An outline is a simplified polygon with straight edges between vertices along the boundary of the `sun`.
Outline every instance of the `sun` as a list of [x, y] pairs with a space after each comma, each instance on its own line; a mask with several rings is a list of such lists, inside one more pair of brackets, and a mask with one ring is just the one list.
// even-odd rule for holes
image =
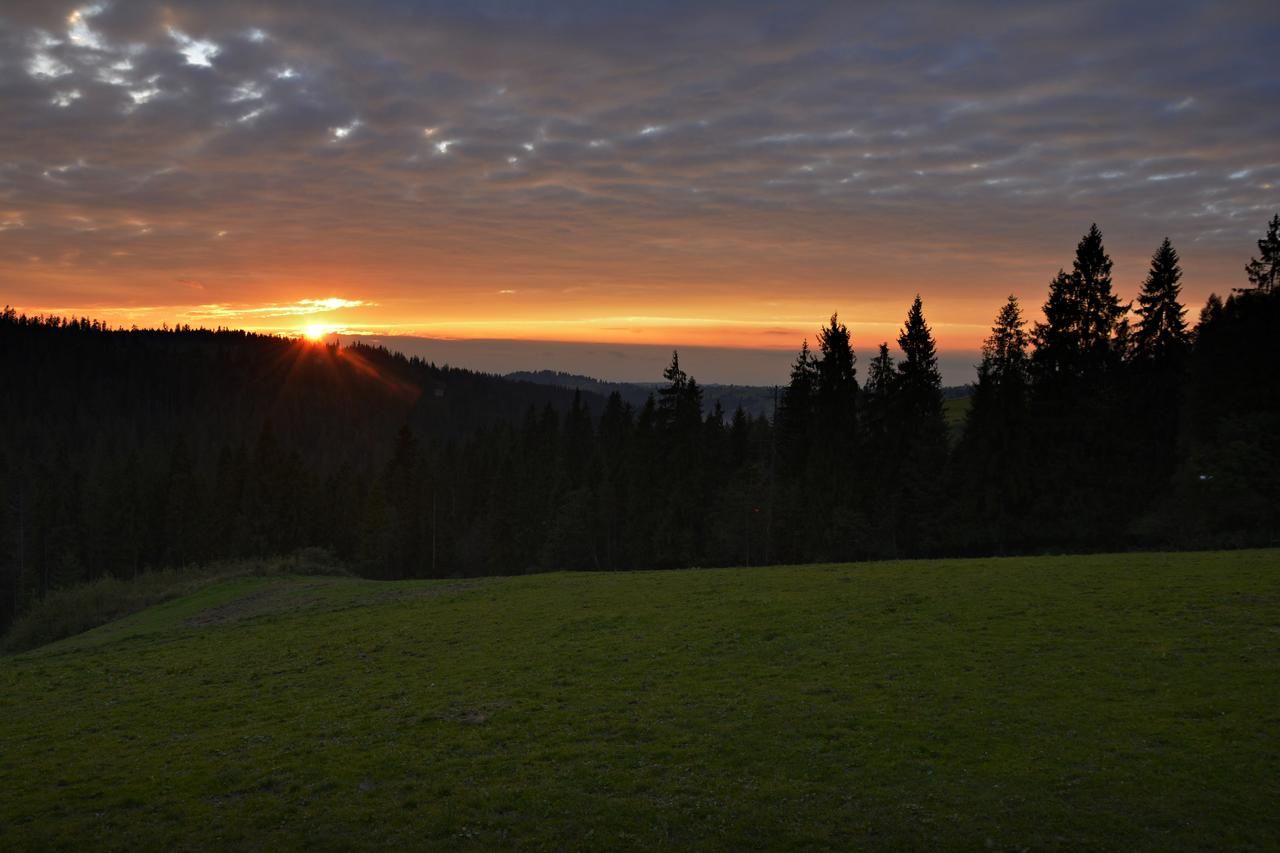
[[329, 330], [326, 326], [320, 325], [309, 325], [303, 329], [303, 336], [308, 340], [314, 342], [320, 342], [329, 334]]

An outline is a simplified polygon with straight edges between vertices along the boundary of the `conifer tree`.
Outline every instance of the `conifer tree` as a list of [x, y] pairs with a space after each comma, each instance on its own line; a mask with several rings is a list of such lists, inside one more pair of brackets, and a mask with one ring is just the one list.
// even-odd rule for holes
[[663, 377], [669, 384], [660, 390], [659, 411], [669, 420], [674, 418], [687, 389], [688, 377], [684, 370], [680, 369], [678, 351], [673, 350], [671, 362], [663, 373]]
[[1036, 324], [1033, 337], [1036, 346], [1032, 361], [1041, 380], [1076, 379], [1100, 373], [1115, 361], [1114, 333], [1127, 308], [1112, 291], [1112, 262], [1103, 245], [1101, 232], [1095, 223], [1078, 244], [1071, 274], [1060, 271], [1050, 285], [1050, 293], [1044, 306], [1045, 322]]
[[985, 379], [997, 387], [1020, 387], [1026, 384], [1028, 367], [1027, 348], [1029, 341], [1017, 296], [1010, 295], [998, 314], [990, 335], [984, 342], [982, 349], [982, 359], [978, 369], [979, 384]]
[[851, 338], [848, 328], [839, 321], [838, 314], [833, 313], [828, 324], [820, 330], [818, 337], [821, 356], [818, 362], [818, 375], [821, 390], [825, 393], [847, 393], [856, 383], [856, 356], [852, 350]]
[[1181, 356], [1189, 342], [1184, 307], [1180, 301], [1182, 271], [1179, 265], [1179, 256], [1166, 237], [1151, 259], [1150, 269], [1137, 300], [1139, 321], [1132, 334], [1133, 354], [1141, 361], [1167, 363]]
[[1276, 289], [1280, 282], [1280, 214], [1276, 214], [1269, 223], [1266, 236], [1258, 241], [1260, 257], [1252, 258], [1245, 268], [1251, 287], [1244, 290], [1255, 290], [1269, 293]]
[[867, 400], [866, 404], [868, 427], [874, 436], [882, 435], [889, 425], [890, 411], [897, 382], [896, 369], [886, 341], [879, 345], [878, 353], [869, 366], [867, 383], [865, 390]]
[[687, 432], [694, 429], [701, 421], [702, 392], [695, 379], [689, 376], [679, 365], [678, 351], [673, 351], [672, 360], [668, 367], [664, 370], [663, 377], [669, 384], [659, 390], [659, 413], [666, 425]]
[[1032, 433], [1035, 487], [1030, 492], [1035, 504], [1029, 526], [1051, 543], [1079, 542], [1085, 536], [1118, 544], [1130, 506], [1128, 458], [1139, 450], [1138, 441], [1117, 400], [1124, 400], [1124, 373], [1117, 369], [1123, 364], [1126, 328], [1121, 322], [1128, 309], [1112, 291], [1111, 260], [1104, 249], [1101, 232], [1094, 224], [1078, 243], [1071, 273], [1058, 272], [1044, 306], [1045, 322], [1036, 324], [1033, 336], [1035, 347], [1031, 362], [1035, 392]]
[[924, 318], [921, 297], [917, 295], [908, 313], [905, 324], [898, 337], [898, 344], [904, 356], [897, 366], [898, 374], [897, 385], [906, 409], [906, 416], [923, 421], [941, 416], [942, 403], [941, 390], [941, 378], [937, 363], [936, 348], [931, 331]]
[[848, 328], [840, 322], [837, 314], [833, 312], [828, 325], [820, 330], [818, 337], [820, 356], [817, 363], [817, 401], [821, 416], [827, 426], [840, 433], [850, 434], [855, 426], [856, 403], [858, 388], [856, 377], [856, 356], [852, 348], [851, 337]]
[[1022, 539], [1022, 519], [1027, 503], [1029, 461], [1027, 428], [1028, 338], [1018, 299], [1011, 295], [998, 313], [990, 335], [984, 341], [977, 382], [955, 458], [951, 483], [954, 539], [978, 551], [1006, 553]]
[[890, 394], [895, 380], [894, 362], [890, 353], [887, 342], [881, 342], [877, 356], [872, 362], [869, 368], [866, 390], [868, 397], [875, 397], [884, 398]]
[[807, 429], [815, 402], [819, 380], [818, 363], [805, 339], [791, 368], [789, 383], [783, 391], [777, 425], [784, 434], [784, 444], [788, 444], [800, 439]]
[[921, 297], [916, 295], [897, 341], [903, 355], [897, 366], [893, 429], [899, 441], [891, 505], [894, 513], [892, 542], [896, 551], [924, 555], [937, 547], [940, 524], [939, 514], [942, 499], [941, 480], [947, 457], [947, 434], [942, 409], [941, 378], [937, 363], [936, 345], [924, 316]]
[[790, 380], [784, 398], [784, 405], [801, 410], [807, 409], [816, 391], [819, 380], [818, 362], [809, 347], [807, 339], [805, 339], [790, 372]]
[[1211, 293], [1199, 314], [1194, 336], [1198, 339], [1202, 330], [1223, 314], [1224, 302], [1216, 293]]

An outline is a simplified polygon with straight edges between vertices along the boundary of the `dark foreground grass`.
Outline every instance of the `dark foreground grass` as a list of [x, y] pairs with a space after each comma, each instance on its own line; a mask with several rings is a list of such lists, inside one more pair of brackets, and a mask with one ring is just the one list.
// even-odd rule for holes
[[31, 654], [0, 660], [0, 849], [338, 849], [385, 847], [600, 849], [702, 846], [716, 848], [1275, 849], [1280, 832], [1280, 551], [928, 562], [606, 575], [562, 574], [482, 581], [387, 584], [328, 578], [231, 580]]

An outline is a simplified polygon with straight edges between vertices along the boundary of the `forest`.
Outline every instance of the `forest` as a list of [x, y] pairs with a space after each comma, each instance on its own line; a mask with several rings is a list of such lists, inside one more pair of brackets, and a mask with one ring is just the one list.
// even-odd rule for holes
[[800, 349], [772, 417], [704, 406], [701, 388], [673, 356], [658, 388], [643, 404], [440, 366], [363, 345], [341, 347], [223, 329], [112, 329], [89, 319], [26, 316], [6, 307], [0, 325], [0, 628], [52, 590], [105, 576], [127, 578], [149, 570], [319, 548], [366, 578], [397, 578], [863, 560], [885, 558], [1274, 545], [1280, 532], [1280, 222], [1271, 220], [1236, 290], [1209, 299], [1193, 322], [1182, 302], [1179, 254], [1167, 239], [1157, 248], [1132, 304], [1118, 296], [1100, 231], [1093, 225], [1080, 241], [1070, 268], [1051, 279], [1041, 321], [1029, 323], [1016, 296], [1000, 306], [985, 344], [964, 428], [948, 430], [934, 340], [920, 296], [910, 305], [895, 346], [857, 347], [836, 313]]

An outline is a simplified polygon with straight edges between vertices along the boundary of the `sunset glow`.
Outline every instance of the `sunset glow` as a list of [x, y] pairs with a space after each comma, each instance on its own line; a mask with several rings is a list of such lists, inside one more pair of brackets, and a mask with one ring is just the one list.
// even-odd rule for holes
[[0, 755], [0, 853], [7, 849], [582, 849], [1273, 849], [1280, 838], [1276, 720], [1280, 557], [1280, 0], [965, 0], [0, 0]]
[[[1154, 246], [1167, 234], [1181, 250], [1188, 304], [1237, 286], [1257, 221], [1280, 204], [1276, 111], [1249, 107], [1257, 87], [1274, 76], [1266, 27], [1204, 7], [1166, 16], [1133, 15], [1147, 35], [1136, 49], [1124, 36], [1133, 20], [1100, 30], [1097, 22], [1122, 11], [1002, 7], [971, 18], [948, 4], [914, 17], [841, 5], [795, 9], [782, 38], [767, 4], [735, 4], [733, 15], [682, 3], [651, 10], [585, 5], [570, 17], [427, 3], [403, 14], [330, 5], [308, 10], [304, 24], [271, 3], [243, 6], [141, 3], [20, 4], [0, 17], [0, 30], [18, 54], [0, 68], [5, 113], [24, 117], [0, 130], [0, 299], [28, 312], [88, 315], [116, 325], [224, 325], [293, 336], [313, 325], [362, 333], [449, 338], [699, 345], [792, 352], [838, 309], [862, 354], [895, 337], [911, 298], [921, 293], [942, 351], [973, 356], [1004, 296], [1015, 292], [1035, 315], [1048, 282], [1093, 220], [1104, 229], [1120, 294], [1132, 299]], [[1207, 33], [1195, 52], [1162, 50], [1190, 32]], [[1072, 47], [1083, 42], [1097, 51], [1087, 62]], [[715, 52], [697, 40], [714, 32]]]

